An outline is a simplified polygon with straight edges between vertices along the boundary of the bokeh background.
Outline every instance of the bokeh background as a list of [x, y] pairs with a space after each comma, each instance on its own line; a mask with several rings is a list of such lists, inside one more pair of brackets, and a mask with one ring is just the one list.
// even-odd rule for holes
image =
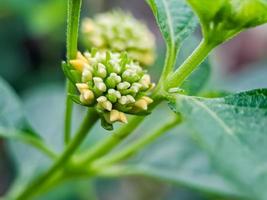
[[[0, 76], [9, 82], [15, 89], [18, 94], [24, 99], [31, 90], [43, 85], [57, 84], [63, 86], [64, 84], [64, 77], [60, 68], [60, 62], [64, 59], [65, 51], [66, 0], [0, 0]], [[207, 87], [210, 91], [217, 88], [228, 91], [239, 91], [256, 88], [267, 87], [267, 26], [262, 26], [245, 32], [218, 48], [211, 56], [212, 67], [212, 77]], [[211, 199], [207, 196], [183, 187], [179, 187], [168, 184], [163, 184], [154, 180], [137, 177], [119, 179], [117, 180], [97, 180], [96, 185], [95, 194], [102, 200], [171, 200], [175, 199], [184, 200], [198, 200]], [[157, 49], [158, 59], [155, 65], [150, 68], [154, 80], [158, 79], [164, 58], [165, 47], [152, 14], [144, 0], [127, 1], [125, 0], [84, 0], [82, 16], [92, 16], [96, 13], [107, 11], [113, 8], [121, 8], [131, 11], [138, 18], [145, 21], [157, 37]], [[5, 193], [14, 179], [16, 172], [13, 160], [5, 141], [0, 140], [0, 196]], [[183, 55], [188, 55], [196, 45], [200, 39], [200, 32], [198, 29], [192, 38], [187, 40], [180, 61], [181, 63]], [[73, 195], [72, 197], [62, 197], [62, 199], [87, 199]], [[79, 48], [83, 49], [81, 43]], [[83, 187], [86, 187], [86, 182]]]

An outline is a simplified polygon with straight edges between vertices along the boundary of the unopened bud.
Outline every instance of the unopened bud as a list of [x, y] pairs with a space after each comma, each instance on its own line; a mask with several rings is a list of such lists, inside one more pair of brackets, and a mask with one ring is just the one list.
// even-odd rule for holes
[[114, 60], [110, 60], [109, 63], [112, 69], [110, 70], [118, 74], [121, 72], [121, 67], [118, 63], [118, 62]]
[[120, 92], [113, 89], [109, 89], [108, 91], [107, 98], [113, 103], [117, 102], [118, 99], [122, 97], [121, 96]]
[[96, 76], [103, 78], [105, 78], [107, 75], [106, 67], [102, 64], [100, 63], [98, 63], [96, 72]]
[[147, 110], [148, 109], [148, 105], [147, 101], [143, 100], [145, 99], [141, 99], [137, 101], [136, 101], [134, 105], [138, 108], [142, 109], [143, 110]]
[[146, 96], [144, 96], [140, 99], [143, 99], [149, 104], [153, 103], [153, 99], [150, 98]]
[[80, 101], [84, 104], [89, 105], [93, 103], [94, 101], [94, 94], [91, 90], [87, 89], [86, 89], [82, 91], [80, 97]]
[[110, 101], [109, 102], [105, 96], [102, 96], [97, 99], [98, 105], [100, 107], [106, 110], [111, 111], [112, 109], [112, 103]]
[[83, 71], [84, 67], [87, 63], [82, 60], [78, 59], [74, 59], [76, 60], [70, 60], [70, 64], [77, 70], [81, 72]]
[[138, 74], [133, 70], [129, 69], [130, 70], [126, 70], [122, 75], [123, 80], [128, 82], [133, 83], [139, 80], [140, 78]]
[[128, 100], [128, 103], [135, 103], [135, 100], [133, 96], [129, 95], [126, 96]]
[[126, 115], [122, 112], [119, 113], [120, 117], [119, 115], [119, 121], [123, 123], [128, 123], [128, 121]]
[[86, 83], [77, 83], [76, 86], [80, 93], [81, 93], [85, 90], [90, 88], [89, 87]]
[[85, 58], [79, 50], [77, 53], [77, 59], [81, 60], [86, 63], [89, 61], [87, 60], [86, 57]]
[[128, 103], [128, 98], [126, 96], [122, 96], [119, 100], [119, 103], [122, 105], [124, 105]]
[[119, 83], [117, 86], [117, 89], [120, 90], [124, 90], [128, 89], [131, 85], [130, 83], [126, 82], [121, 82], [123, 83]]
[[114, 88], [118, 85], [117, 84], [121, 82], [121, 77], [115, 73], [111, 73], [108, 78], [107, 78], [105, 82], [108, 87], [110, 88]]
[[91, 71], [87, 69], [84, 69], [82, 73], [82, 82], [86, 82], [91, 81], [93, 76]]
[[110, 119], [109, 119], [111, 122], [115, 122], [119, 120], [120, 118], [120, 112], [117, 110], [111, 110], [110, 115]]
[[146, 75], [143, 75], [139, 82], [140, 84], [141, 82], [142, 88], [143, 89], [148, 89], [151, 83], [151, 79], [149, 75], [148, 74], [144, 74]]
[[134, 94], [138, 93], [140, 89], [142, 86], [140, 83], [133, 83], [131, 87], [130, 88], [131, 92], [135, 93]]
[[98, 77], [94, 77], [93, 80], [94, 80], [94, 84], [97, 91], [98, 89], [98, 92], [104, 92], [108, 89], [107, 88], [105, 84], [102, 79]]

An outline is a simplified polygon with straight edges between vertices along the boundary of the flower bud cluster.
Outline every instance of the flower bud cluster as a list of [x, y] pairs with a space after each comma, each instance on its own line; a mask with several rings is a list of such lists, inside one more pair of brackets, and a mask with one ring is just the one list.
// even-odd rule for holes
[[127, 56], [127, 53], [115, 53], [98, 51], [94, 49], [91, 53], [87, 52], [83, 54], [79, 52], [76, 59], [69, 61], [72, 68], [72, 74], [78, 75], [79, 79], [76, 79], [75, 84], [79, 93], [79, 103], [86, 106], [95, 107], [102, 117], [102, 122], [112, 125], [116, 121], [127, 123], [127, 118], [125, 113], [134, 114], [146, 111], [153, 100], [146, 95], [151, 90], [154, 85], [151, 81], [149, 76], [144, 69]]
[[91, 47], [95, 47], [99, 49], [110, 50], [114, 51], [119, 52], [127, 51], [130, 57], [135, 60], [144, 65], [150, 65], [154, 63], [155, 57], [155, 38], [146, 25], [134, 18], [131, 14], [118, 10], [106, 13], [97, 15], [94, 19], [87, 18], [83, 20], [82, 27], [82, 32], [84, 41], [87, 45]]

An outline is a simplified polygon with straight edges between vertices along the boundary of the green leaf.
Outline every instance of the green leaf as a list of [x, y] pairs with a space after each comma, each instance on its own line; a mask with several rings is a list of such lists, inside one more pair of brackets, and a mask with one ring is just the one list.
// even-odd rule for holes
[[[131, 175], [135, 175], [147, 177], [171, 183], [175, 185], [186, 187], [211, 194], [231, 196], [239, 196], [241, 193], [225, 180], [224, 177], [218, 174], [213, 166], [210, 162], [207, 155], [195, 144], [188, 134], [188, 126], [183, 125], [170, 131], [145, 148], [138, 154], [128, 161], [119, 165], [118, 172], [119, 176], [124, 175], [128, 176]], [[155, 110], [153, 115], [148, 116], [143, 125], [119, 147], [114, 151], [121, 151], [122, 147], [123, 146], [127, 147], [131, 141], [139, 137], [144, 136], [145, 133], [149, 134], [160, 127], [165, 123], [172, 119], [172, 113], [168, 110], [161, 107], [159, 109]]]
[[200, 145], [207, 151], [214, 165], [221, 174], [244, 193], [254, 199], [267, 199], [267, 166], [266, 168], [267, 156], [266, 148], [267, 142], [267, 131], [266, 127], [267, 121], [267, 89], [261, 89], [229, 96], [223, 98], [211, 99], [193, 97], [178, 95], [176, 101], [170, 105], [177, 112], [182, 113], [184, 119], [192, 129], [195, 137]]
[[[65, 90], [63, 85], [53, 84], [38, 86], [27, 91], [23, 95], [23, 99], [25, 106], [26, 115], [32, 125], [40, 134], [48, 146], [58, 152], [62, 151], [63, 147], [63, 129], [64, 125], [62, 119], [64, 119]], [[15, 163], [18, 168], [17, 171], [17, 177], [11, 188], [10, 193], [11, 198], [21, 191], [30, 180], [48, 168], [51, 164], [51, 160], [42, 154], [34, 150], [27, 145], [16, 142], [10, 142], [10, 150], [11, 154], [14, 158]], [[75, 107], [73, 121], [75, 130], [82, 120], [82, 117], [85, 110], [80, 107]], [[54, 192], [47, 194], [52, 199], [57, 199], [53, 193], [61, 193], [58, 197], [60, 199], [65, 199], [61, 191], [64, 186], [58, 188], [60, 191], [55, 190]], [[78, 193], [77, 187], [68, 187], [68, 194], [74, 195]], [[76, 184], [80, 184], [78, 180]], [[83, 187], [83, 191], [87, 190]]]
[[161, 31], [166, 42], [169, 48], [175, 49], [177, 52], [183, 40], [187, 38], [194, 30], [196, 26], [196, 19], [192, 11], [187, 5], [184, 0], [147, 0], [147, 1], [151, 8], [154, 14]]
[[[0, 79], [0, 95], [1, 93], [0, 100], [0, 125], [1, 129], [0, 133], [0, 137], [11, 138], [19, 139], [23, 139], [22, 133], [26, 134], [28, 138], [32, 137], [36, 139], [40, 137], [33, 131], [25, 117], [19, 97], [15, 94], [14, 90], [1, 78]], [[8, 130], [14, 130], [16, 129], [22, 130], [21, 132], [19, 131], [15, 131], [11, 134], [7, 134], [6, 132], [12, 132]]]
[[267, 8], [267, 2], [264, 0], [216, 0], [218, 1], [210, 0], [187, 0], [194, 10], [198, 16], [200, 20], [202, 26], [204, 37], [209, 43], [215, 46], [231, 38], [237, 34], [245, 29], [257, 26], [263, 24], [267, 22], [267, 14], [266, 10]]
[[21, 102], [20, 102], [18, 97], [10, 86], [1, 78], [0, 79], [0, 95], [1, 93], [0, 102], [0, 125], [6, 127], [12, 127], [19, 128], [24, 125], [23, 124], [24, 118], [21, 106]]

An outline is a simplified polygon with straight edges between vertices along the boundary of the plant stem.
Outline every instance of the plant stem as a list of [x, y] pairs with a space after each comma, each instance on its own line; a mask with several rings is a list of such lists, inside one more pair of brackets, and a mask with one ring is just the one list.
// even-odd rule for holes
[[132, 155], [136, 153], [146, 146], [171, 129], [181, 122], [181, 117], [179, 116], [175, 116], [175, 118], [164, 125], [160, 128], [154, 131], [153, 133], [141, 138], [125, 149], [120, 151], [120, 152], [107, 156], [95, 161], [91, 164], [91, 168], [96, 169], [96, 170], [104, 166], [111, 165], [120, 161], [124, 160], [128, 158]]
[[72, 87], [72, 83], [68, 80], [66, 80], [66, 99], [65, 106], [66, 104], [65, 113], [64, 130], [64, 141], [66, 146], [69, 142], [71, 138], [72, 119], [73, 102], [71, 98], [67, 94], [71, 92], [73, 85]]
[[68, 0], [67, 28], [67, 61], [76, 58], [77, 53], [79, 26], [80, 12], [81, 8], [82, 0]]
[[137, 128], [140, 123], [144, 120], [144, 117], [138, 116], [133, 116], [135, 117], [131, 118], [127, 125], [122, 126], [122, 127], [113, 133], [112, 134], [111, 136], [107, 138], [103, 141], [96, 145], [91, 149], [80, 156], [79, 157], [78, 161], [79, 165], [84, 165], [105, 154], [119, 143]]
[[166, 79], [169, 74], [172, 70], [176, 61], [177, 54], [177, 50], [176, 49], [171, 47], [172, 46], [167, 46], [165, 62], [161, 76], [159, 80], [158, 85], [164, 84], [163, 83]]
[[[69, 144], [62, 154], [54, 164], [48, 171], [32, 182], [22, 194], [20, 194], [18, 198], [15, 199], [20, 200], [25, 200], [32, 196], [35, 192], [37, 192], [39, 188], [43, 188], [41, 187], [46, 184], [46, 182], [50, 180], [57, 171], [64, 166], [72, 155], [77, 149], [85, 138], [88, 132], [93, 126], [97, 121], [99, 117], [96, 113], [95, 109], [89, 109], [80, 127], [72, 141]], [[90, 117], [93, 116], [93, 118]]]
[[[79, 24], [80, 12], [81, 8], [82, 0], [68, 0], [68, 4], [67, 23], [67, 43], [66, 45], [67, 53], [66, 57], [68, 62], [72, 59], [76, 58], [77, 50]], [[66, 101], [65, 116], [64, 137], [65, 144], [69, 144], [67, 143], [69, 142], [71, 137], [72, 117], [73, 103], [71, 99], [68, 95], [73, 89], [73, 86], [69, 80], [67, 80], [66, 85], [67, 94], [66, 95]]]
[[175, 72], [167, 79], [166, 84], [166, 88], [168, 89], [176, 87], [179, 87], [188, 77], [203, 61], [208, 55], [214, 47], [213, 45], [210, 45], [203, 40], [202, 40], [198, 47], [195, 50]]

